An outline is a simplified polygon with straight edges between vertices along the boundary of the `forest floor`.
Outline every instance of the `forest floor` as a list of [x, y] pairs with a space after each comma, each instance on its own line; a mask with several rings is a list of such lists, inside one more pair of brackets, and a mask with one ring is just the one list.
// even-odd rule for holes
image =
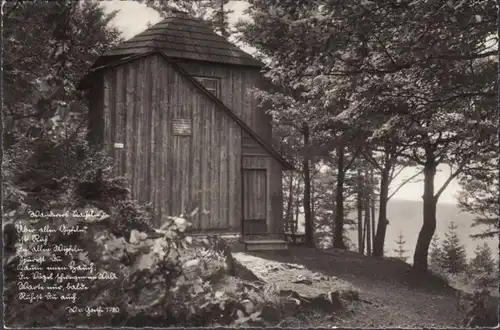
[[[377, 258], [367, 257], [354, 252], [337, 250], [317, 250], [313, 248], [290, 246], [288, 251], [250, 252], [232, 254], [236, 259], [262, 279], [282, 288], [295, 289], [301, 286], [303, 291], [320, 290], [328, 290], [328, 285], [356, 288], [360, 298], [352, 300], [345, 307], [334, 314], [311, 310], [300, 318], [295, 317], [285, 321], [281, 326], [294, 327], [413, 327], [458, 327], [463, 316], [459, 309], [459, 291], [449, 286], [445, 280], [430, 274], [416, 274], [408, 264], [393, 258]], [[292, 284], [297, 277], [303, 278], [307, 272], [335, 279], [336, 284], [311, 285], [311, 283]], [[289, 265], [286, 267], [279, 267], [279, 265]]]

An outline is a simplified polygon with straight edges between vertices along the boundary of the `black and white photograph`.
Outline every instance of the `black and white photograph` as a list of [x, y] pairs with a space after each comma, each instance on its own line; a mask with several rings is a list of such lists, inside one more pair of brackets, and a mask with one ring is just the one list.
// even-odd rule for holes
[[61, 0], [1, 1], [1, 180], [3, 328], [334, 328], [494, 328], [499, 326], [500, 132], [500, 67], [499, 60], [500, 0]]

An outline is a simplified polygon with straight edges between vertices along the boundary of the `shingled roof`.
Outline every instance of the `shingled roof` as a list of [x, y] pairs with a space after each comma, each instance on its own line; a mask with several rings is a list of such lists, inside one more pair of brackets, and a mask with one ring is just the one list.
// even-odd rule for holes
[[120, 44], [103, 55], [105, 57], [111, 57], [115, 58], [130, 55], [146, 53], [153, 51], [158, 51], [171, 58], [178, 58], [228, 64], [262, 67], [263, 63], [257, 60], [231, 43], [223, 37], [217, 34], [204, 22], [189, 16], [186, 12], [174, 11], [169, 17], [128, 40]]

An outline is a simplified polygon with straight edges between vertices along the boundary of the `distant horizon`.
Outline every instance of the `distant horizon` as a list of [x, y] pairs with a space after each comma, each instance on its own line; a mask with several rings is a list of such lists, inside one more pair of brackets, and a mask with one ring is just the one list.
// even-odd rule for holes
[[[387, 218], [389, 219], [389, 224], [386, 230], [385, 245], [388, 256], [395, 256], [394, 249], [398, 246], [395, 242], [400, 232], [403, 233], [404, 239], [406, 243], [404, 247], [407, 251], [409, 263], [412, 259], [419, 232], [420, 232], [423, 222], [423, 209], [421, 201], [394, 198], [389, 201]], [[473, 239], [469, 235], [480, 233], [484, 228], [480, 226], [478, 227], [472, 227], [473, 221], [475, 215], [470, 213], [461, 211], [458, 205], [445, 202], [438, 202], [436, 213], [437, 218], [435, 235], [441, 240], [444, 239], [451, 221], [457, 225], [457, 234], [461, 242], [465, 247], [468, 258], [473, 257], [476, 246], [487, 243], [497, 257], [498, 253], [499, 242], [497, 237], [482, 239]], [[345, 226], [345, 231], [352, 243], [357, 243], [357, 234], [356, 225], [351, 226]], [[304, 214], [300, 212], [298, 231], [304, 233]], [[355, 210], [347, 215], [351, 219], [355, 220], [357, 216]], [[375, 222], [378, 223], [378, 215], [376, 213]]]
[[[392, 201], [396, 201], [415, 202], [422, 202], [423, 204], [423, 199], [421, 198], [420, 200], [414, 199], [397, 198], [393, 197], [387, 202], [389, 203]], [[448, 201], [440, 201], [438, 200], [437, 204], [440, 205], [447, 204], [451, 205], [458, 206], [458, 202]]]

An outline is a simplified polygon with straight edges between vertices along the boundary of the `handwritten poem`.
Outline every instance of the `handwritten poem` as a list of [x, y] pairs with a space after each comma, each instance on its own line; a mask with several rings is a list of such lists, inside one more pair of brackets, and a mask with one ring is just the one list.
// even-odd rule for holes
[[[95, 264], [88, 259], [85, 249], [78, 245], [77, 240], [73, 241], [69, 238], [79, 234], [83, 234], [87, 231], [87, 227], [62, 225], [55, 227], [47, 225], [41, 228], [32, 228], [26, 225], [15, 225], [19, 240], [18, 248], [19, 262], [17, 268], [17, 297], [21, 302], [32, 303], [47, 301], [63, 303], [68, 313], [77, 314], [96, 315], [100, 316], [109, 313], [119, 313], [121, 308], [106, 306], [89, 306], [85, 304], [85, 294], [97, 281], [109, 281], [118, 280], [117, 275], [113, 272], [98, 270]], [[60, 239], [54, 240], [50, 239], [56, 235]], [[63, 243], [52, 243], [55, 241]]]

